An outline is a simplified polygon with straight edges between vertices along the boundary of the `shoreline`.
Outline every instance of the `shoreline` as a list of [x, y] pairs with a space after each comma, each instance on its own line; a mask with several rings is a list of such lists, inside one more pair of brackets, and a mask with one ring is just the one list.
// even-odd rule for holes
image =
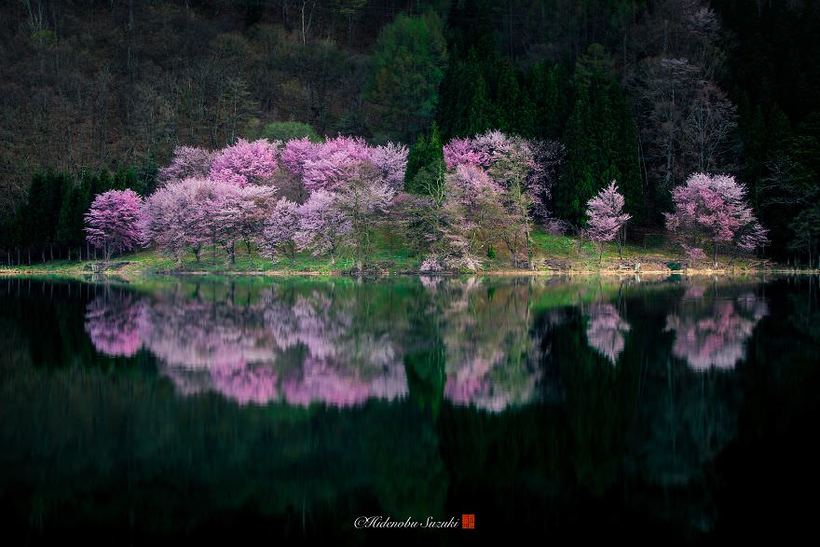
[[687, 277], [710, 276], [739, 277], [753, 275], [820, 275], [820, 269], [766, 268], [687, 268], [678, 270], [664, 269], [639, 270], [605, 268], [599, 269], [564, 269], [560, 270], [546, 269], [537, 270], [499, 269], [480, 270], [473, 272], [424, 272], [416, 270], [407, 270], [368, 272], [360, 276], [348, 270], [278, 270], [274, 269], [260, 270], [181, 270], [113, 269], [109, 271], [89, 271], [78, 264], [74, 267], [58, 268], [29, 267], [19, 268], [0, 268], [0, 278], [29, 277], [57, 277], [79, 279], [96, 278], [116, 280], [158, 277], [338, 277], [377, 279], [396, 277], [459, 277], [470, 276], [493, 277], [533, 277], [556, 278], [581, 277], [632, 277], [649, 276], [653, 277], [678, 275]]

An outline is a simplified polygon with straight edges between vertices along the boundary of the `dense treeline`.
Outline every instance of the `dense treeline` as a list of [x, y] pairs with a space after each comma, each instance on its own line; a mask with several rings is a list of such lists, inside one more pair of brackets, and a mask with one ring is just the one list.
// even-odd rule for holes
[[[35, 254], [61, 241], [55, 196], [60, 195], [60, 210], [71, 210], [69, 187], [81, 187], [81, 170], [98, 171], [131, 164], [140, 181], [125, 184], [144, 194], [154, 184], [149, 175], [154, 165], [167, 163], [177, 144], [219, 148], [241, 137], [279, 139], [336, 134], [359, 135], [376, 145], [392, 139], [409, 145], [408, 190], [426, 187], [444, 170], [440, 146], [454, 137], [472, 137], [494, 128], [530, 139], [561, 143], [561, 168], [549, 203], [554, 215], [576, 230], [584, 227], [586, 201], [616, 179], [635, 233], [661, 231], [664, 212], [672, 211], [671, 192], [696, 171], [733, 174], [749, 188], [749, 199], [770, 231], [770, 254], [803, 262], [817, 256], [820, 231], [820, 101], [817, 97], [820, 8], [812, 1], [750, 3], [738, 0], [544, 0], [338, 1], [220, 2], [55, 2], [28, 0], [0, 7], [0, 16], [12, 23], [0, 29], [0, 121], [0, 227], [0, 248], [36, 247]], [[43, 197], [32, 195], [44, 180], [54, 181]], [[38, 221], [25, 220], [33, 210], [50, 213]], [[43, 222], [51, 229], [30, 229], [24, 222]], [[57, 175], [31, 175], [52, 169]]]
[[82, 258], [95, 256], [95, 251], [87, 245], [83, 218], [95, 196], [109, 190], [122, 190], [130, 188], [146, 195], [155, 189], [156, 167], [149, 167], [145, 169], [125, 168], [110, 172], [104, 169], [96, 172], [84, 171], [75, 175], [65, 172], [48, 171], [34, 174], [27, 197], [5, 227], [4, 233], [5, 255], [2, 260], [9, 263], [28, 263], [59, 258]]

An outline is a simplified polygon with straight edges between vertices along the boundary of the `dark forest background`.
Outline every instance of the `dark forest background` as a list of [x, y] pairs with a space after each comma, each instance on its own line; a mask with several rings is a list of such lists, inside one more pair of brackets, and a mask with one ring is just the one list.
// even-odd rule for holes
[[494, 128], [532, 138], [559, 140], [566, 150], [554, 196], [555, 215], [575, 225], [582, 221], [583, 197], [617, 178], [638, 227], [630, 237], [661, 230], [661, 213], [669, 208], [668, 191], [696, 170], [734, 173], [748, 188], [751, 203], [771, 232], [768, 253], [782, 260], [803, 261], [817, 254], [820, 223], [820, 4], [810, 0], [404, 0], [154, 0], [8, 0], [0, 8], [0, 250], [35, 249], [36, 255], [82, 243], [82, 216], [95, 192], [128, 186], [144, 194], [154, 189], [157, 167], [168, 161], [176, 144], [221, 147], [239, 138], [280, 137], [309, 132], [317, 135], [356, 134], [375, 142], [393, 140], [412, 145], [409, 177], [423, 165], [424, 152], [455, 136], [466, 136]]

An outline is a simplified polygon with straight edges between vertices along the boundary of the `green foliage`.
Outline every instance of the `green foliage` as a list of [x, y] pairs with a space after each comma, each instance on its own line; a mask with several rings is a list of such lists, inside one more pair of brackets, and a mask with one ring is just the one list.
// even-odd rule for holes
[[425, 194], [431, 178], [436, 176], [443, 168], [443, 146], [438, 125], [434, 122], [428, 134], [421, 134], [415, 143], [410, 147], [405, 175], [405, 188], [409, 193]]
[[444, 138], [473, 136], [494, 128], [498, 111], [492, 102], [488, 85], [484, 75], [483, 66], [475, 50], [471, 50], [465, 59], [459, 61], [453, 60], [442, 87], [442, 103], [438, 117]]
[[558, 188], [558, 216], [578, 225], [582, 225], [587, 201], [612, 180], [616, 180], [626, 199], [625, 208], [639, 224], [644, 218], [644, 203], [638, 156], [636, 129], [626, 99], [614, 73], [611, 59], [600, 45], [593, 44], [578, 61], [574, 78], [575, 98], [573, 109], [568, 121], [564, 139], [568, 151], [566, 164]]
[[313, 127], [309, 124], [295, 121], [284, 121], [282, 122], [274, 122], [266, 124], [256, 135], [252, 135], [253, 138], [264, 138], [273, 141], [285, 141], [293, 139], [307, 138], [313, 142], [320, 142], [321, 138]]
[[530, 70], [530, 95], [535, 102], [534, 118], [538, 136], [543, 138], [560, 140], [563, 135], [565, 125], [572, 106], [571, 102], [572, 92], [571, 78], [564, 66], [560, 64], [539, 63]]
[[365, 99], [371, 103], [371, 114], [368, 125], [377, 140], [391, 140], [410, 141], [434, 119], [438, 101], [438, 87], [443, 77], [447, 58], [446, 48], [441, 21], [435, 13], [429, 12], [420, 17], [409, 16], [401, 14], [391, 23], [382, 29], [373, 56], [373, 67], [369, 83], [365, 91]]

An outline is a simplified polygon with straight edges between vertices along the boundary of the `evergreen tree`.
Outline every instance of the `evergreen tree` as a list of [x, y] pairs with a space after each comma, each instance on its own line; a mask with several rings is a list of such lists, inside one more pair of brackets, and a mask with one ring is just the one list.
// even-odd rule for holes
[[364, 96], [371, 106], [369, 128], [378, 140], [391, 140], [411, 141], [435, 116], [438, 100], [438, 88], [444, 76], [446, 65], [446, 48], [441, 21], [435, 13], [429, 12], [421, 17], [413, 17], [401, 14], [381, 31], [373, 58], [373, 71]]
[[574, 79], [575, 99], [572, 111], [568, 121], [564, 139], [568, 150], [567, 159], [557, 192], [559, 216], [578, 226], [583, 222], [585, 204], [602, 188], [614, 179], [626, 198], [626, 210], [639, 224], [644, 218], [644, 200], [638, 160], [636, 129], [628, 105], [612, 68], [612, 61], [600, 45], [593, 44], [577, 63]]
[[410, 148], [405, 176], [405, 189], [410, 193], [423, 194], [427, 191], [431, 178], [436, 177], [443, 168], [444, 163], [443, 156], [443, 146], [437, 124], [433, 123], [428, 135], [420, 135], [416, 143]]
[[541, 138], [557, 140], [563, 136], [565, 125], [571, 109], [571, 80], [565, 68], [558, 64], [552, 65], [545, 63], [541, 63], [532, 68], [530, 76], [530, 95], [534, 100], [534, 117], [536, 136]]
[[498, 63], [498, 68], [495, 72], [497, 79], [497, 83], [495, 91], [495, 114], [496, 121], [495, 128], [507, 133], [519, 133], [518, 129], [520, 101], [520, 91], [515, 71], [511, 64], [506, 60]]
[[[493, 104], [490, 87], [484, 72], [484, 66], [475, 50], [471, 50], [465, 58], [459, 61], [452, 62], [442, 85], [442, 102], [439, 109], [438, 120], [444, 141], [455, 137], [471, 137], [497, 127], [497, 107]], [[492, 76], [494, 71], [489, 71]]]

